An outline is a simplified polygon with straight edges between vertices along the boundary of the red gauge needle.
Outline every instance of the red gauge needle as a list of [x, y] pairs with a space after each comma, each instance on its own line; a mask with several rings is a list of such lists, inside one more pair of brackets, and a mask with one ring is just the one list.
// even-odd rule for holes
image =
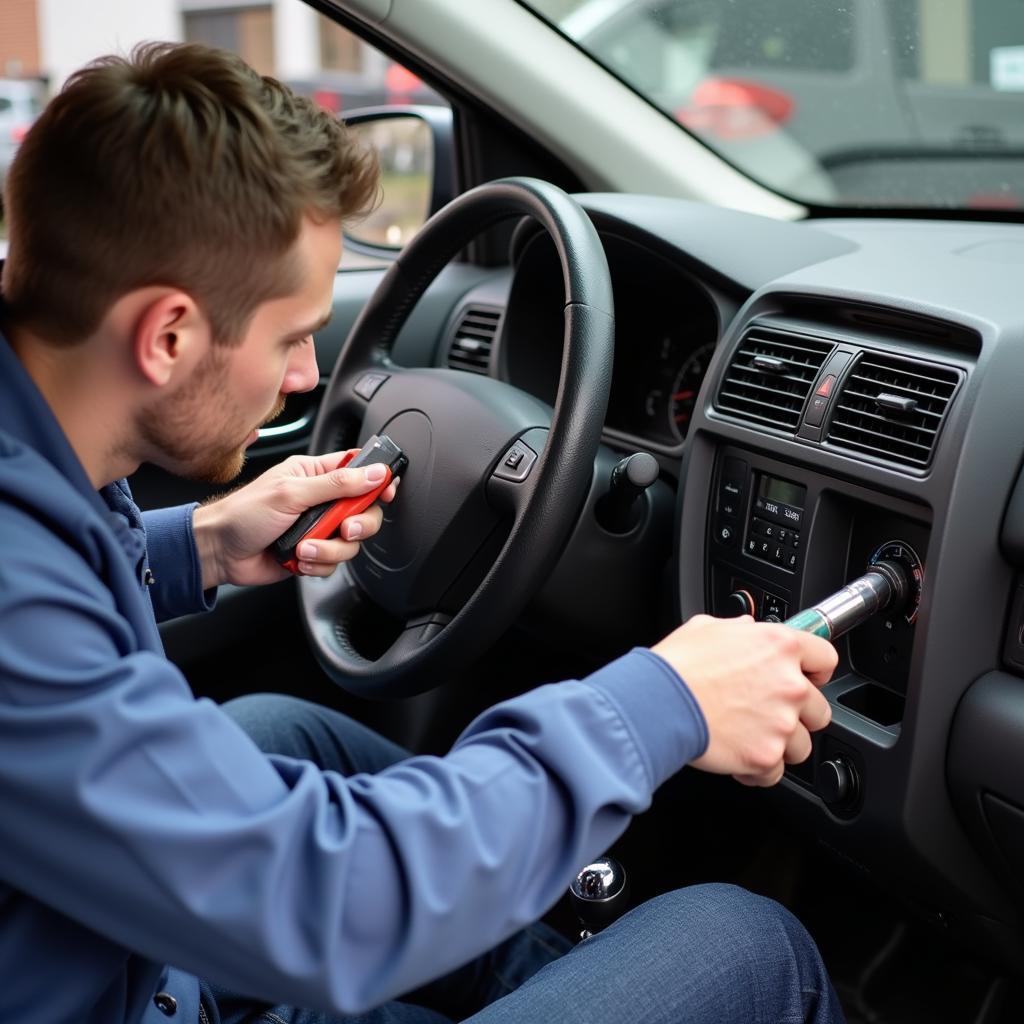
[[684, 390], [676, 393], [672, 395], [672, 399], [676, 401], [692, 399], [695, 396], [696, 392], [692, 390]]

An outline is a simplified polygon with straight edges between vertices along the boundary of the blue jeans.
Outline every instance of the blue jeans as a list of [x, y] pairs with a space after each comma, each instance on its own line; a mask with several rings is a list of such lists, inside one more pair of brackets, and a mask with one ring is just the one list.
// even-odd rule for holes
[[[728, 884], [706, 884], [667, 893], [631, 910], [607, 929], [575, 947], [543, 923], [535, 924], [456, 972], [401, 998], [359, 1015], [340, 1017], [303, 1009], [258, 1004], [242, 996], [203, 986], [211, 1018], [221, 1024], [450, 1024], [455, 1021], [489, 1024], [828, 1024], [842, 1024], [843, 1014], [815, 945], [803, 926], [779, 904]], [[377, 771], [407, 756], [404, 750], [337, 712], [289, 697], [257, 694], [229, 702], [224, 708], [265, 751], [303, 758], [346, 775]]]

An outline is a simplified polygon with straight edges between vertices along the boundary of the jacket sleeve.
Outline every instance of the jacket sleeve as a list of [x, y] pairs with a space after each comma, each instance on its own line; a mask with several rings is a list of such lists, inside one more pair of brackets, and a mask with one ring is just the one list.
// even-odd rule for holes
[[145, 528], [149, 566], [155, 579], [150, 591], [156, 617], [158, 622], [184, 615], [211, 610], [214, 605], [217, 591], [213, 588], [204, 591], [202, 587], [202, 574], [192, 526], [193, 516], [197, 502], [174, 507], [143, 512], [142, 517]]
[[693, 697], [667, 664], [647, 650], [632, 652], [586, 679], [546, 686], [487, 711], [469, 727], [446, 758], [415, 757], [374, 776], [341, 777], [293, 759], [265, 757], [214, 703], [193, 697], [177, 668], [152, 652], [139, 651], [104, 586], [70, 548], [44, 561], [16, 541], [0, 563], [0, 819], [5, 822], [0, 878], [133, 951], [257, 997], [354, 1013], [414, 988], [490, 947], [551, 907], [581, 864], [602, 852], [649, 803], [654, 789], [706, 746], [706, 727]]

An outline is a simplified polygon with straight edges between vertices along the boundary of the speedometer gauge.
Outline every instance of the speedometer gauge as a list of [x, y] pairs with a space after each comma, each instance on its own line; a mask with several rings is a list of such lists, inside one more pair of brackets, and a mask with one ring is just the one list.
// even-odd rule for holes
[[695, 350], [681, 367], [674, 381], [669, 406], [669, 427], [671, 432], [680, 442], [685, 439], [692, 416], [698, 393], [715, 349], [715, 342], [710, 342]]

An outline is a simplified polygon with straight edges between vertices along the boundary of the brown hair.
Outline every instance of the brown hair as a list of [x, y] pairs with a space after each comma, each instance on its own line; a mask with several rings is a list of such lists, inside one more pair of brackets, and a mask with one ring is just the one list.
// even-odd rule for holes
[[91, 335], [112, 303], [135, 288], [159, 284], [185, 289], [203, 309], [220, 344], [238, 342], [258, 304], [291, 291], [297, 284], [288, 256], [306, 215], [316, 220], [347, 219], [369, 212], [377, 200], [379, 175], [376, 158], [333, 116], [272, 78], [261, 76], [230, 53], [195, 44], [146, 43], [135, 48], [130, 59], [104, 56], [73, 75], [29, 131], [9, 171], [6, 188], [9, 247], [1, 285], [10, 317], [54, 341], [70, 343]]

